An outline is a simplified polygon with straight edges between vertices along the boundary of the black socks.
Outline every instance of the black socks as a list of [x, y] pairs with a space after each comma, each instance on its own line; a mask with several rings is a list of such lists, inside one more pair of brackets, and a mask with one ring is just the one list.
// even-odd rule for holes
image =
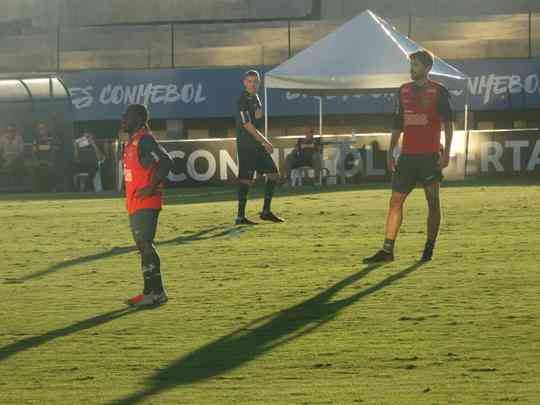
[[238, 192], [238, 217], [240, 218], [244, 218], [245, 216], [245, 209], [247, 202], [247, 197], [249, 190], [249, 185], [244, 183], [240, 183], [239, 185]]
[[385, 252], [389, 253], [393, 253], [394, 249], [395, 240], [387, 239], [384, 240], [383, 248], [382, 248]]
[[142, 251], [142, 269], [144, 281], [144, 289], [143, 293], [148, 294], [152, 292], [159, 294], [164, 291], [162, 278], [160, 270], [160, 259], [154, 246], [151, 244], [149, 248], [147, 247], [143, 253]]
[[268, 213], [271, 212], [271, 203], [273, 196], [276, 183], [275, 181], [271, 180], [267, 180], [265, 188], [265, 193], [263, 211], [264, 213]]

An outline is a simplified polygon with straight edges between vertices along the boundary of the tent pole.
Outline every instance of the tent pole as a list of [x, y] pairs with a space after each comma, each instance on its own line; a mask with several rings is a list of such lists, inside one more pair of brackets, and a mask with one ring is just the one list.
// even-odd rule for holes
[[[323, 99], [322, 95], [319, 99], [319, 140], [322, 145], [323, 140], [322, 135], [323, 137]], [[319, 173], [319, 178], [315, 180], [320, 184], [322, 184], [322, 169]]]
[[323, 133], [323, 100], [322, 95], [319, 99], [319, 136], [322, 137]]
[[466, 79], [465, 107], [464, 114], [464, 119], [465, 141], [465, 152], [464, 175], [464, 180], [466, 179], [467, 175], [468, 162], [469, 146], [470, 135], [469, 126], [469, 92], [468, 79]]
[[264, 91], [265, 96], [264, 94], [265, 116], [265, 137], [268, 137], [268, 91], [266, 86], [265, 84]]

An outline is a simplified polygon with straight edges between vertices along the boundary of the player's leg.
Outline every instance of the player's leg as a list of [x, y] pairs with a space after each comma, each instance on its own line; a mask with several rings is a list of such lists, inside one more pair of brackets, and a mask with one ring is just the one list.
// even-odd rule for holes
[[385, 239], [382, 248], [372, 256], [365, 258], [363, 263], [375, 263], [393, 261], [394, 259], [394, 245], [402, 223], [403, 215], [403, 209], [404, 203], [408, 195], [400, 192], [393, 191], [389, 202], [389, 206], [387, 216], [385, 232]]
[[238, 188], [238, 210], [237, 215], [236, 224], [245, 224], [246, 216], [245, 212], [247, 203], [247, 199], [249, 191], [251, 185], [251, 181], [243, 179], [239, 179]]
[[421, 261], [427, 261], [431, 260], [439, 230], [441, 219], [440, 194], [440, 184], [443, 179], [442, 171], [439, 166], [438, 162], [439, 158], [439, 154], [433, 154], [422, 159], [419, 169], [421, 173], [421, 180], [423, 185], [428, 206], [427, 233], [427, 237]]
[[440, 183], [437, 181], [424, 186], [425, 194], [428, 206], [427, 233], [427, 238], [423, 253], [421, 260], [423, 261], [427, 261], [431, 260], [439, 231], [441, 219], [440, 192]]
[[161, 270], [161, 265], [159, 256], [153, 241], [147, 240], [141, 243], [142, 255], [144, 258], [144, 274], [149, 276], [154, 300], [154, 304], [161, 304], [167, 301], [167, 296], [165, 292]]
[[145, 306], [164, 303], [167, 299], [162, 280], [160, 259], [154, 244], [154, 240], [157, 228], [158, 219], [160, 210], [154, 209], [144, 209], [138, 211], [130, 216], [130, 221], [134, 238], [141, 257], [141, 266], [143, 275], [144, 285], [143, 294], [128, 300], [128, 304], [136, 306]]
[[237, 217], [235, 221], [235, 225], [254, 225], [255, 223], [247, 219], [245, 211], [246, 210], [247, 200], [254, 173], [254, 168], [255, 164], [253, 154], [249, 151], [243, 151], [239, 150], [238, 153], [239, 170], [238, 179], [238, 210]]
[[416, 184], [416, 169], [414, 166], [414, 161], [406, 157], [402, 156], [399, 161], [392, 180], [392, 194], [389, 202], [389, 206], [387, 216], [385, 232], [385, 239], [382, 248], [372, 256], [365, 258], [363, 263], [371, 263], [386, 262], [394, 260], [394, 247], [403, 219], [403, 207], [407, 197], [414, 188]]
[[441, 219], [440, 194], [440, 184], [437, 182], [424, 187], [428, 208], [427, 231], [427, 238], [421, 261], [427, 261], [431, 260], [439, 230]]
[[149, 273], [145, 275], [145, 257], [143, 253], [142, 239], [141, 235], [143, 234], [144, 224], [144, 213], [141, 209], [129, 216], [129, 223], [132, 234], [141, 259], [141, 269], [143, 277], [144, 286], [142, 295], [149, 295], [152, 293], [151, 278]]
[[387, 217], [384, 249], [391, 253], [393, 252], [393, 246], [399, 232], [403, 219], [403, 207], [407, 197], [409, 193], [404, 193], [393, 191], [389, 203], [389, 208]]
[[279, 171], [270, 154], [264, 150], [258, 153], [256, 169], [258, 173], [265, 173], [266, 178], [263, 209], [259, 217], [263, 220], [277, 223], [285, 221], [273, 213], [271, 207], [273, 197], [276, 185], [279, 181], [280, 177]]

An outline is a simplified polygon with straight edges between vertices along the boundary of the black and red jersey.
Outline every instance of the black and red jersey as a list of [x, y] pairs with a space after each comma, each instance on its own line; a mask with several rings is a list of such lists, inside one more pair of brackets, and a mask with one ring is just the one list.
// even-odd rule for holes
[[428, 81], [426, 85], [421, 87], [413, 82], [404, 84], [399, 90], [398, 99], [398, 108], [394, 123], [394, 129], [403, 130], [402, 154], [420, 154], [439, 153], [440, 147], [441, 128], [444, 122], [452, 121], [452, 112], [449, 99], [449, 91], [442, 85], [433, 81]]

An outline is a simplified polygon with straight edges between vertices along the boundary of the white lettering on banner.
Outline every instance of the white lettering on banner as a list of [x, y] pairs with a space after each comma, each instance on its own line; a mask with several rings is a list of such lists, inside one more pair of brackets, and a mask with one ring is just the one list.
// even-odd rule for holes
[[[179, 183], [191, 179], [198, 182], [204, 182], [212, 180], [216, 174], [219, 165], [219, 179], [226, 182], [229, 178], [229, 171], [231, 171], [236, 178], [238, 175], [238, 164], [235, 158], [234, 159], [226, 149], [220, 149], [216, 155], [208, 150], [198, 149], [190, 153], [187, 157], [186, 168], [187, 166], [187, 173], [177, 173], [169, 172], [167, 177], [170, 181]], [[168, 151], [172, 159], [186, 159], [186, 153], [181, 150]], [[199, 172], [196, 165], [198, 159], [205, 159], [209, 167], [203, 172]], [[279, 163], [280, 149], [276, 148], [272, 156], [277, 166]], [[219, 162], [215, 162], [217, 158]]]
[[[525, 93], [530, 95], [540, 93], [540, 77], [535, 73], [525, 77], [518, 75], [498, 75], [494, 74], [478, 76], [469, 78], [468, 83], [468, 88], [471, 95], [482, 97], [483, 104], [489, 104], [493, 96], [505, 97], [505, 96]], [[451, 93], [459, 95], [464, 93], [461, 91]]]
[[225, 150], [220, 150], [219, 154], [220, 166], [220, 180], [228, 180], [228, 168], [232, 171], [237, 178], [239, 172], [238, 166], [234, 159], [230, 156], [229, 152]]
[[[186, 180], [187, 176], [183, 173], [176, 174], [170, 171], [167, 177], [170, 181], [175, 182], [182, 182]], [[183, 151], [179, 150], [175, 150], [175, 151], [168, 152], [171, 158], [183, 159], [185, 157], [185, 153]]]
[[[204, 150], [195, 150], [189, 157], [187, 163], [188, 175], [189, 173], [190, 177], [196, 181], [202, 182], [210, 180], [214, 176], [216, 172], [217, 167], [215, 158], [211, 152]], [[208, 168], [205, 173], [201, 173], [197, 172], [196, 165], [196, 160], [200, 158], [206, 160], [208, 164]]]
[[540, 140], [536, 142], [536, 143], [527, 166], [527, 171], [531, 171], [535, 170], [536, 166], [540, 165]]
[[[480, 153], [481, 159], [481, 168], [482, 172], [488, 172], [490, 162], [494, 166], [495, 170], [499, 172], [503, 172], [504, 168], [500, 161], [504, 150], [502, 145], [497, 142], [493, 142], [489, 141], [482, 144]], [[491, 151], [495, 152], [492, 154], [489, 152]]]
[[[361, 99], [365, 97], [373, 98], [374, 99], [378, 99], [382, 97], [388, 101], [392, 101], [396, 97], [395, 93], [370, 93], [366, 94], [358, 94], [335, 96], [326, 96], [322, 98], [327, 101], [336, 100], [343, 103], [347, 102], [351, 97], [357, 99]], [[300, 93], [286, 92], [285, 97], [286, 101], [304, 100], [309, 98], [319, 101], [320, 97]]]
[[[489, 141], [482, 143], [480, 147], [480, 167], [482, 172], [489, 172], [490, 163], [497, 173], [510, 170], [509, 166], [505, 169], [501, 161], [506, 148], [512, 151], [512, 170], [516, 172], [520, 172], [524, 170], [533, 171], [540, 165], [540, 139], [533, 146], [529, 140], [509, 140], [503, 142]], [[523, 149], [528, 150], [529, 148], [533, 149], [527, 163], [526, 158], [524, 163], [525, 167], [522, 166]], [[469, 164], [468, 172], [473, 173], [475, 172]], [[470, 162], [474, 164], [474, 160]]]
[[75, 87], [68, 89], [72, 99], [72, 103], [77, 110], [78, 110], [90, 107], [94, 102], [94, 98], [92, 93], [93, 89], [92, 85], [80, 88], [81, 87]]
[[512, 148], [513, 150], [513, 170], [516, 171], [521, 171], [521, 148], [527, 148], [529, 145], [529, 141], [523, 140], [516, 140], [512, 141], [506, 141], [505, 146], [508, 148]]
[[540, 87], [540, 81], [538, 75], [534, 74], [529, 76], [525, 79], [524, 90], [529, 94], [533, 94], [539, 91]]
[[308, 95], [303, 95], [299, 93], [295, 93], [287, 92], [285, 96], [285, 97], [287, 101], [292, 101], [301, 98], [306, 98], [307, 96]]
[[521, 92], [522, 89], [521, 78], [519, 75], [512, 75], [510, 78], [508, 86], [509, 91], [511, 94], [515, 94]]
[[[190, 83], [180, 86], [173, 84], [155, 84], [151, 83], [132, 85], [114, 85], [110, 83], [102, 88], [97, 99], [101, 105], [127, 105], [137, 103], [148, 105], [155, 104], [168, 104], [180, 102], [187, 104], [200, 104], [207, 100], [202, 83]], [[92, 107], [95, 101], [94, 94], [94, 89], [91, 85], [83, 88], [75, 87], [69, 89], [72, 98], [72, 102], [76, 109], [83, 109]]]
[[[540, 94], [540, 79], [539, 74], [535, 73], [525, 76], [515, 74], [503, 75], [491, 74], [472, 77], [468, 78], [468, 89], [471, 95], [481, 97], [484, 105], [488, 104], [492, 101], [494, 96], [498, 98], [504, 98], [508, 96], [525, 93], [530, 95], [535, 94]], [[359, 99], [364, 97], [368, 97], [372, 99], [379, 99], [382, 97], [388, 101], [395, 99], [395, 93], [370, 93], [368, 94], [356, 94], [351, 97]], [[291, 101], [309, 98], [318, 98], [317, 97], [299, 93], [286, 92], [286, 100]], [[325, 97], [326, 100], [336, 99], [342, 102], [346, 102], [350, 99], [351, 95]], [[451, 94], [455, 96], [463, 96], [464, 90], [451, 89]]]

